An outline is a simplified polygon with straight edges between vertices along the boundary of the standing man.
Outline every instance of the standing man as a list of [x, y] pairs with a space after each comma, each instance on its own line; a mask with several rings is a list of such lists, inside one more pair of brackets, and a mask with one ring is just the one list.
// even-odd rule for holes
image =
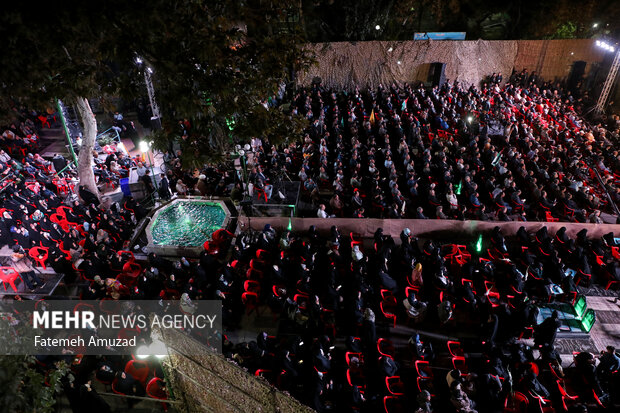
[[546, 344], [553, 345], [557, 335], [557, 329], [560, 327], [561, 323], [559, 319], [558, 312], [554, 310], [551, 316], [543, 321], [541, 324], [535, 327], [534, 340], [536, 346], [542, 346]]
[[13, 263], [13, 267], [19, 274], [29, 290], [32, 291], [36, 288], [44, 285], [44, 284], [35, 273], [30, 258], [26, 254], [24, 250], [20, 245], [17, 244], [13, 246], [13, 252], [11, 259]]
[[150, 195], [155, 191], [155, 189], [151, 175], [150, 176], [151, 171], [147, 169], [144, 175], [139, 178], [144, 184], [146, 188], [147, 194]]
[[161, 172], [160, 177], [159, 190], [158, 190], [160, 198], [163, 200], [167, 200], [171, 198], [171, 193], [170, 188], [169, 181], [165, 174]]

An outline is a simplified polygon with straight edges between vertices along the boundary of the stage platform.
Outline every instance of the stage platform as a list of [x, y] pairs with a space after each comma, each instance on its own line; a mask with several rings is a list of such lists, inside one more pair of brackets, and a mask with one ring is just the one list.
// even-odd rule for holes
[[32, 291], [27, 288], [24, 282], [18, 279], [15, 283], [18, 291], [13, 291], [13, 289], [10, 285], [6, 284], [6, 290], [0, 286], [0, 299], [13, 299], [16, 295], [23, 299], [38, 300], [53, 295], [55, 291], [64, 279], [64, 274], [58, 274], [48, 269], [36, 274], [45, 284]]

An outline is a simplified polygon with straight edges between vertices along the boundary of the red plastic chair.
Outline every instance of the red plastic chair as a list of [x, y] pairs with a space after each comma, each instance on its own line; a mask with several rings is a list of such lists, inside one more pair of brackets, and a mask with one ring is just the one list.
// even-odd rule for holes
[[268, 379], [270, 375], [274, 374], [273, 373], [273, 371], [268, 369], [257, 369], [254, 375], [257, 377], [262, 377]]
[[6, 284], [9, 284], [13, 288], [14, 292], [17, 292], [17, 289], [15, 285], [15, 280], [18, 278], [23, 281], [19, 273], [12, 267], [0, 267], [0, 281], [2, 281], [5, 292], [7, 291]]
[[162, 379], [157, 377], [153, 377], [148, 383], [146, 387], [146, 392], [148, 396], [156, 399], [163, 400], [167, 400], [168, 398], [165, 387], [165, 383]]
[[529, 402], [527, 397], [523, 394], [519, 392], [514, 392], [511, 397], [510, 393], [506, 399], [504, 405], [504, 413], [527, 413], [528, 409]]
[[45, 271], [46, 267], [45, 263], [48, 257], [48, 253], [49, 249], [45, 247], [31, 247], [28, 253], [31, 258], [35, 261], [37, 265], [41, 266]]
[[[567, 403], [567, 401], [571, 402], [575, 402], [579, 397], [576, 395], [570, 395], [568, 394], [566, 389], [565, 388], [563, 379], [558, 378], [558, 380], [556, 380], [556, 383], [562, 399], [561, 398], [563, 408], [565, 411], [568, 410]], [[551, 367], [551, 371], [555, 373], [555, 370]]]
[[558, 222], [559, 220], [559, 218], [555, 218], [550, 211], [545, 211], [546, 219], [547, 222]]
[[71, 207], [64, 205], [62, 205], [56, 208], [56, 213], [66, 219], [67, 215], [67, 212], [69, 212], [73, 213], [73, 209]]
[[501, 304], [500, 299], [500, 294], [497, 290], [495, 286], [495, 283], [491, 281], [484, 281], [484, 284], [487, 292], [487, 296], [490, 303], [491, 303], [492, 307], [496, 307], [500, 305]]
[[420, 360], [416, 360], [414, 364], [417, 374], [416, 382], [419, 392], [422, 392], [422, 390], [428, 390], [433, 396], [432, 388], [432, 384], [434, 376], [432, 371], [430, 367], [430, 363], [428, 361]]
[[298, 305], [300, 310], [305, 310], [307, 307], [309, 299], [309, 296], [306, 294], [298, 294], [294, 295], [293, 299]]
[[393, 294], [390, 290], [386, 289], [382, 289], [381, 288], [380, 293], [382, 300], [384, 300], [388, 298], [393, 297]]
[[456, 356], [458, 357], [452, 357], [452, 362], [454, 369], [456, 369], [460, 371], [464, 374], [468, 374], [468, 367], [466, 361], [464, 357], [460, 357]]
[[545, 398], [539, 395], [537, 395], [533, 392], [528, 390], [528, 394], [531, 400], [536, 400], [539, 405], [539, 411], [543, 413], [554, 413], [555, 411], [551, 405], [551, 400]]
[[135, 257], [132, 251], [120, 250], [117, 253], [117, 255], [121, 258], [123, 258], [125, 256], [129, 256], [128, 260], [125, 262], [135, 262]]
[[257, 259], [262, 262], [267, 262], [270, 258], [270, 254], [268, 251], [260, 249], [259, 248], [256, 252], [256, 259]]
[[111, 386], [113, 393], [120, 395], [126, 395], [126, 394], [121, 392], [117, 390], [118, 380], [117, 376], [112, 383]]
[[66, 218], [58, 214], [55, 213], [50, 215], [50, 221], [59, 225], [63, 230], [63, 231], [68, 232], [70, 228], [69, 223], [66, 219]]
[[362, 370], [360, 369], [352, 369], [348, 368], [346, 372], [347, 381], [348, 383], [351, 387], [355, 387], [355, 386], [364, 388], [366, 387], [365, 382], [365, 378]]
[[48, 120], [47, 116], [41, 115], [40, 114], [37, 118], [41, 123], [41, 127], [43, 127], [47, 126], [49, 130], [50, 128], [51, 130], [51, 125]]
[[242, 301], [246, 308], [246, 313], [247, 315], [251, 314], [252, 311], [256, 311], [257, 316], [259, 314], [258, 307], [259, 302], [257, 293], [251, 292], [245, 292], [243, 293], [242, 294]]
[[150, 373], [150, 370], [146, 362], [138, 360], [129, 360], [125, 367], [125, 373], [129, 375], [139, 382], [144, 386], [146, 386], [146, 382], [148, 377]]
[[407, 286], [405, 289], [405, 294], [408, 298], [411, 293], [413, 293], [418, 294], [420, 289], [419, 287], [415, 287]]
[[117, 278], [123, 283], [129, 285], [135, 285], [139, 276], [142, 272], [142, 266], [132, 261], [128, 261], [123, 265], [123, 269], [121, 273]]
[[447, 346], [448, 350], [452, 357], [462, 357], [464, 356], [464, 352], [461, 346], [461, 343], [457, 341], [447, 341]]
[[391, 396], [385, 396], [383, 400], [384, 407], [385, 413], [403, 413], [405, 410], [402, 401], [399, 397]]
[[258, 294], [256, 295], [260, 295], [261, 288], [259, 283], [256, 281], [250, 280], [246, 280], [244, 283], [244, 291], [247, 292], [252, 292]]
[[386, 388], [389, 393], [394, 396], [399, 396], [404, 395], [404, 384], [401, 380], [401, 376], [391, 376], [385, 378], [385, 382]]
[[63, 179], [58, 178], [54, 178], [52, 181], [53, 185], [55, 185], [57, 189], [58, 194], [68, 194], [69, 190], [69, 188], [65, 180]]
[[257, 194], [257, 200], [260, 200], [262, 196], [265, 200], [265, 203], [268, 203], [268, 198], [265, 190], [260, 188], [255, 188], [255, 190]]
[[364, 360], [363, 353], [346, 352], [345, 354], [345, 358], [347, 366], [350, 366], [351, 360], [354, 356], [355, 357], [359, 360], [360, 364], [363, 364]]
[[396, 328], [397, 319], [396, 312], [397, 306], [397, 302], [395, 296], [388, 297], [380, 303], [380, 308], [383, 315], [386, 319], [393, 322], [393, 327]]
[[380, 355], [384, 356], [393, 357], [395, 353], [395, 349], [393, 344], [390, 340], [382, 338], [379, 338], [377, 342], [377, 350]]

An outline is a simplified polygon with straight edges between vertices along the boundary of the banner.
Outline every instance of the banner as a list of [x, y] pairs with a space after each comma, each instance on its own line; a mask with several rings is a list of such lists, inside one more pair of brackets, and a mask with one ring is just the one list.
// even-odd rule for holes
[[36, 301], [13, 301], [0, 303], [0, 355], [130, 355], [153, 356], [167, 355], [167, 350], [159, 338], [168, 329], [180, 331], [201, 343], [205, 352], [221, 352], [222, 332], [222, 303], [216, 300], [146, 301], [102, 300], [97, 301], [40, 300]]
[[465, 40], [466, 32], [425, 32], [421, 33], [414, 33], [414, 40], [430, 40], [428, 39], [437, 40]]

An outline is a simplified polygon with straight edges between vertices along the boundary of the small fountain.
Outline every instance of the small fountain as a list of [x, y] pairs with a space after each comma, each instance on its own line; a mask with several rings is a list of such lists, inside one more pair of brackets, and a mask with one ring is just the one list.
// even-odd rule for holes
[[189, 197], [177, 199], [155, 211], [149, 224], [146, 229], [148, 243], [147, 247], [148, 251], [167, 256], [197, 256], [202, 252], [204, 242], [211, 239], [213, 232], [228, 225], [230, 214], [223, 201]]

